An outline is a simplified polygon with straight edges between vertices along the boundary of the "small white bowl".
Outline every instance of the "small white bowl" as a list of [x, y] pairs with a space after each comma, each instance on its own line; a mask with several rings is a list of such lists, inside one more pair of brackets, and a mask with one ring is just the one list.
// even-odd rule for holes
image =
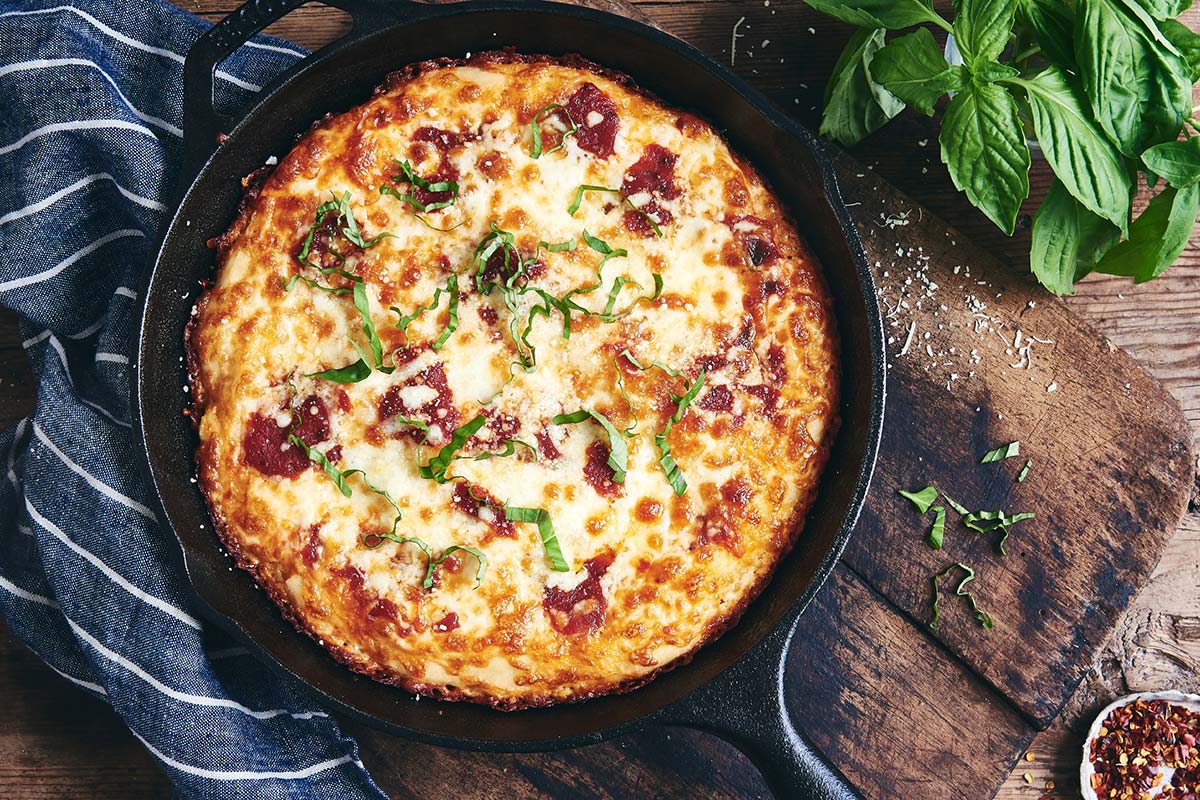
[[[1127, 705], [1137, 700], [1150, 701], [1159, 700], [1186, 707], [1194, 711], [1200, 711], [1200, 695], [1186, 694], [1174, 691], [1146, 692], [1128, 695], [1115, 700], [1099, 712], [1089, 729], [1082, 748], [1082, 761], [1080, 769], [1080, 777], [1081, 793], [1084, 800], [1099, 800], [1091, 784], [1091, 779], [1094, 772], [1091, 757], [1091, 743], [1095, 739], [1102, 724], [1112, 710], [1121, 706]], [[1151, 790], [1150, 797], [1156, 797], [1160, 794], [1162, 786], [1168, 784], [1173, 773], [1173, 769], [1164, 769], [1164, 779], [1159, 788]]]

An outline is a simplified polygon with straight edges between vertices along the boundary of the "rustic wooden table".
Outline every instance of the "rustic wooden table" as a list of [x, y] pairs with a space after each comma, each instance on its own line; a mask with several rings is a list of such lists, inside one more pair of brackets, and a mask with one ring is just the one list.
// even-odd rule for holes
[[[363, 748], [363, 758], [385, 790], [406, 797], [425, 784], [419, 777], [444, 769], [461, 775], [466, 760], [477, 787], [500, 786], [512, 797], [760, 797], [766, 792], [752, 766], [730, 747], [713, 738], [686, 731], [645, 733], [561, 755], [483, 756], [408, 744], [381, 734], [352, 727]], [[0, 731], [0, 784], [12, 798], [153, 798], [169, 796], [169, 783], [109, 708], [72, 690], [6, 632], [0, 632], [0, 695], [7, 699], [7, 721]], [[1070, 788], [1083, 726], [1090, 712], [1109, 697], [1129, 691], [1164, 688], [1200, 691], [1200, 509], [1195, 500], [1147, 587], [1134, 602], [1059, 720], [1032, 742], [1032, 760], [1020, 761], [998, 796], [1007, 800], [1039, 797], [1049, 780]], [[797, 0], [728, 0], [647, 0], [636, 5], [657, 24], [717, 56], [809, 126], [817, 126], [823, 83], [846, 37], [846, 30], [812, 13]], [[1179, 399], [1200, 444], [1200, 237], [1195, 238], [1178, 265], [1157, 281], [1137, 288], [1118, 278], [1090, 277], [1067, 302], [1075, 312], [1144, 364]], [[954, 192], [936, 156], [934, 122], [908, 113], [854, 152], [855, 157], [945, 219], [952, 219], [976, 241], [1013, 264], [1025, 264], [1028, 230], [1006, 240]], [[0, 426], [28, 413], [30, 379], [23, 365], [19, 339], [9, 320], [0, 320]], [[271, 31], [310, 48], [344, 33], [348, 24], [342, 13], [314, 4], [296, 11]], [[234, 0], [178, 0], [181, 5], [214, 20], [235, 7]], [[1046, 189], [1049, 173], [1039, 163], [1033, 177], [1035, 196]], [[1193, 28], [1200, 28], [1200, 9], [1184, 17]]]

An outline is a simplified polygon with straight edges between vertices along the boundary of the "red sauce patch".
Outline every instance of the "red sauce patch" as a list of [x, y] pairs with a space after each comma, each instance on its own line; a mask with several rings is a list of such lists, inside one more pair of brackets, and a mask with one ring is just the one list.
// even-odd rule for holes
[[728, 363], [728, 359], [725, 355], [717, 354], [700, 356], [695, 359], [695, 365], [698, 370], [702, 370], [710, 374], [725, 367]]
[[304, 451], [289, 442], [289, 434], [294, 433], [306, 443], [312, 446], [327, 439], [330, 431], [328, 413], [324, 404], [318, 397], [310, 396], [304, 400], [296, 410], [300, 422], [293, 431], [291, 425], [280, 427], [277, 423], [274, 415], [254, 414], [249, 421], [243, 440], [243, 452], [245, 462], [266, 475], [295, 477], [304, 471], [311, 463]]
[[397, 622], [399, 618], [397, 606], [392, 602], [384, 598], [379, 598], [367, 612], [366, 619], [369, 622], [384, 621]]
[[[515, 538], [515, 524], [507, 519], [503, 504], [479, 486], [470, 486], [462, 481], [457, 481], [454, 487], [451, 503], [452, 507], [472, 517], [484, 522], [490, 527], [494, 535], [509, 538]], [[490, 513], [485, 515], [481, 512], [486, 507]]]
[[733, 407], [733, 396], [727, 385], [715, 385], [697, 400], [696, 405], [703, 410], [715, 412], [731, 412]]
[[478, 315], [483, 322], [490, 326], [495, 326], [498, 322], [498, 314], [496, 310], [490, 306], [484, 305], [480, 305], [477, 309]]
[[656, 201], [652, 200], [643, 204], [636, 210], [628, 209], [624, 212], [623, 223], [628, 231], [644, 236], [657, 235], [654, 227], [651, 223], [651, 219], [660, 227], [669, 223], [673, 220], [673, 215], [667, 210], [662, 208]]
[[746, 392], [757, 399], [762, 403], [764, 411], [772, 415], [776, 409], [780, 395], [779, 389], [766, 384], [757, 384], [743, 387]]
[[641, 157], [626, 171], [621, 189], [623, 195], [627, 197], [641, 192], [645, 192], [668, 199], [673, 199], [679, 195], [679, 190], [674, 181], [674, 169], [678, 160], [677, 156], [659, 144], [651, 144], [646, 146]]
[[[448, 385], [443, 364], [439, 362], [427, 367], [400, 385], [391, 387], [381, 398], [378, 404], [378, 414], [381, 421], [391, 420], [398, 416], [419, 420], [432, 429], [437, 428], [443, 436], [435, 441], [448, 440], [455, 428], [459, 427], [461, 417], [454, 405], [453, 395]], [[402, 398], [403, 389], [418, 385], [426, 386], [435, 391], [436, 397], [415, 408], [409, 408]], [[425, 437], [424, 431], [406, 426], [395, 435], [395, 439], [408, 436], [419, 442]]]
[[[308, 262], [324, 268], [341, 267], [344, 260], [330, 252], [331, 247], [346, 258], [362, 253], [362, 249], [342, 237], [338, 225], [338, 217], [336, 213], [326, 213], [320, 225], [316, 225], [310, 242], [307, 233], [298, 241], [292, 253], [298, 260], [303, 249], [305, 240], [309, 242]], [[330, 275], [324, 278], [333, 287], [343, 287], [348, 283], [338, 276]], [[332, 246], [336, 240], [338, 245]]]
[[[566, 107], [571, 119], [577, 124], [576, 141], [581, 148], [601, 158], [606, 158], [613, 154], [615, 138], [620, 125], [615, 103], [602, 91], [592, 83], [588, 82], [581, 85], [568, 101]], [[589, 124], [588, 116], [593, 113], [600, 114], [600, 119], [593, 124]]]
[[556, 460], [562, 455], [546, 430], [542, 430], [535, 434], [535, 438], [537, 443], [540, 456], [548, 460]]
[[306, 541], [300, 553], [301, 559], [304, 564], [309, 567], [313, 567], [320, 558], [323, 551], [323, 542], [320, 536], [321, 525], [317, 524], [312, 526], [308, 529]]
[[609, 497], [620, 496], [623, 492], [623, 486], [613, 480], [615, 473], [611, 466], [607, 462], [611, 452], [610, 448], [599, 440], [591, 442], [586, 451], [587, 459], [583, 470], [585, 478], [598, 494]]
[[777, 344], [772, 344], [768, 349], [765, 363], [772, 379], [777, 383], [782, 383], [786, 377], [786, 357], [781, 346]]
[[588, 575], [578, 585], [568, 591], [546, 586], [543, 604], [552, 625], [561, 635], [575, 635], [589, 633], [597, 629], [603, 624], [607, 603], [599, 582], [614, 560], [612, 550], [590, 559], [583, 565]]
[[650, 144], [645, 149], [642, 156], [626, 172], [621, 189], [623, 196], [627, 197], [644, 192], [652, 195], [652, 199], [640, 204], [637, 210], [627, 210], [624, 215], [624, 226], [632, 232], [647, 236], [655, 232], [648, 216], [660, 226], [671, 222], [673, 218], [670, 212], [660, 206], [654, 198], [673, 199], [681, 193], [675, 183], [674, 170], [678, 157], [659, 144]]
[[469, 142], [478, 140], [480, 137], [478, 133], [448, 131], [431, 127], [421, 127], [413, 135], [413, 141], [430, 143], [443, 155]]
[[460, 626], [458, 615], [454, 612], [448, 612], [443, 618], [433, 624], [432, 631], [439, 633], [446, 633], [458, 629]]

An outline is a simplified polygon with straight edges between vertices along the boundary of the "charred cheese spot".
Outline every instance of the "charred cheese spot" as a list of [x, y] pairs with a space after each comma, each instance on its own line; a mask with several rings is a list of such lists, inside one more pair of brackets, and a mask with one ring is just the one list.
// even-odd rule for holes
[[[430, 61], [395, 73], [366, 104], [319, 121], [274, 168], [247, 179], [245, 201], [226, 232], [215, 239], [219, 273], [198, 301], [188, 336], [199, 480], [224, 543], [291, 618], [351, 668], [419, 693], [513, 708], [569, 701], [638, 685], [716, 636], [752, 601], [799, 533], [837, 428], [838, 378], [832, 306], [815, 261], [761, 178], [701, 119], [666, 108], [621, 77], [577, 60], [482, 52], [465, 61]], [[560, 310], [529, 317], [538, 295], [515, 295], [519, 334], [526, 324], [537, 367], [519, 368], [510, 307], [498, 291], [480, 294], [473, 255], [494, 224], [513, 236], [514, 248], [496, 252], [482, 264], [485, 280], [509, 280], [518, 261], [527, 267], [518, 280], [592, 311], [572, 313], [569, 340]], [[331, 268], [361, 279], [388, 369], [342, 385], [308, 375], [372, 356], [352, 297], [284, 283], [296, 273], [346, 291], [354, 284]], [[345, 192], [364, 238], [393, 234], [368, 247], [353, 246], [332, 214], [313, 233], [308, 260], [326, 273], [298, 263], [318, 206]], [[705, 385], [667, 440], [690, 489], [677, 497], [664, 474], [655, 440], [700, 372]], [[609, 437], [595, 421], [555, 425], [553, 418], [594, 409], [621, 431], [632, 427], [624, 481], [614, 481]], [[506, 505], [548, 512], [570, 571], [553, 572], [535, 524], [509, 521]], [[481, 414], [487, 419], [447, 465], [444, 484], [420, 475], [460, 428]], [[345, 472], [349, 497], [287, 437], [292, 432]], [[403, 511], [396, 535], [421, 538], [439, 564], [425, 589], [428, 560], [420, 546], [386, 541], [397, 512], [375, 486]], [[457, 194], [392, 180], [405, 158], [423, 180], [457, 182]], [[551, 102], [566, 108], [543, 117], [544, 147], [563, 146], [533, 160], [531, 120]], [[574, 216], [566, 210], [581, 184], [618, 188], [639, 211], [604, 193], [587, 192]], [[377, 191], [385, 183], [425, 204], [451, 202], [418, 218], [412, 205]], [[608, 259], [596, 284], [601, 255], [581, 237], [584, 231], [627, 254]], [[434, 351], [451, 318], [446, 286], [457, 275], [457, 329]], [[477, 560], [452, 544], [477, 548], [487, 555], [487, 573], [476, 587]], [[614, 322], [599, 318], [618, 277]], [[397, 321], [429, 305], [440, 288], [439, 302], [400, 329]], [[663, 296], [646, 302], [656, 273], [664, 280]], [[626, 351], [645, 366], [657, 360], [681, 374], [634, 366]]]

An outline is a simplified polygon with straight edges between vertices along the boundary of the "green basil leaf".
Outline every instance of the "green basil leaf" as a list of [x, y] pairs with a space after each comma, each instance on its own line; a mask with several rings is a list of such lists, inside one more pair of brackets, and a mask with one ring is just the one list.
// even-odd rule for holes
[[613, 481], [617, 483], [624, 483], [627, 472], [628, 462], [628, 448], [624, 437], [612, 423], [602, 414], [592, 409], [583, 409], [574, 413], [557, 415], [551, 419], [555, 425], [580, 423], [591, 417], [600, 424], [608, 436], [610, 452], [607, 461], [608, 466], [614, 471]]
[[1152, 199], [1147, 208], [1132, 222], [1128, 239], [1112, 248], [1097, 264], [1096, 271], [1106, 274], [1128, 276], [1141, 283], [1157, 277], [1171, 265], [1187, 245], [1200, 207], [1200, 185], [1195, 184], [1183, 189], [1167, 188]]
[[1189, 78], [1194, 83], [1200, 80], [1200, 36], [1176, 20], [1165, 20], [1159, 23], [1160, 30], [1163, 34], [1181, 54], [1189, 68]]
[[1033, 31], [1042, 54], [1050, 62], [1060, 67], [1071, 71], [1075, 70], [1075, 55], [1073, 39], [1074, 19], [1074, 10], [1061, 0], [1018, 0], [1016, 13], [1018, 21]]
[[1006, 234], [1013, 234], [1018, 209], [1029, 192], [1030, 155], [1014, 98], [1003, 86], [971, 83], [954, 97], [945, 113], [939, 138], [942, 159], [948, 167], [953, 183]]
[[1178, 189], [1189, 187], [1200, 181], [1200, 137], [1193, 137], [1184, 141], [1170, 142], [1154, 146], [1143, 153], [1141, 159], [1146, 168], [1164, 179], [1172, 186]]
[[964, 587], [975, 579], [975, 573], [973, 569], [960, 562], [948, 567], [931, 579], [933, 594], [932, 618], [929, 624], [930, 629], [936, 628], [939, 618], [939, 580], [949, 575], [956, 569], [962, 570], [965, 577], [960, 581], [955, 590], [956, 596], [967, 597], [976, 619], [984, 629], [989, 629], [993, 627], [993, 620], [987, 613], [982, 610], [973, 594]]
[[449, 318], [446, 327], [438, 338], [431, 346], [434, 351], [440, 351], [459, 324], [458, 312], [459, 298], [457, 275], [450, 275], [447, 282], [448, 308]]
[[956, 5], [956, 12], [953, 23], [953, 36], [966, 64], [974, 70], [976, 66], [984, 62], [994, 62], [1006, 47], [1013, 25], [1016, 5], [1015, 0], [960, 0]]
[[[446, 561], [449, 556], [458, 551], [469, 553], [477, 560], [474, 589], [481, 585], [487, 566], [487, 557], [483, 552], [473, 547], [462, 545], [452, 545], [443, 550], [442, 554], [436, 559], [428, 558], [426, 575], [422, 585], [424, 589], [432, 589], [434, 582], [434, 572], [436, 568]], [[431, 555], [426, 547], [426, 556]], [[410, 539], [409, 541], [419, 542], [419, 540]]]
[[698, 395], [704, 384], [706, 375], [706, 371], [701, 371], [697, 379], [686, 392], [683, 396], [672, 396], [672, 400], [677, 404], [676, 412], [669, 418], [663, 430], [655, 436], [655, 441], [660, 453], [659, 462], [675, 494], [680, 497], [686, 492], [687, 483], [671, 453], [668, 437], [674, 425], [679, 422], [690, 405]]
[[[543, 153], [548, 154], [555, 152], [564, 148], [568, 137], [576, 135], [578, 131], [578, 127], [567, 109], [559, 103], [553, 103], [542, 108], [534, 117], [531, 122], [531, 128], [533, 143], [531, 158], [538, 159]], [[561, 110], [566, 117], [570, 127], [562, 133], [559, 144], [543, 152], [542, 137], [540, 126], [541, 121], [550, 111]]]
[[899, 490], [898, 494], [910, 500], [917, 508], [920, 514], [924, 514], [928, 511], [932, 504], [938, 498], [938, 493], [935, 487], [931, 485], [919, 491], [913, 492]]
[[345, 497], [352, 497], [352, 491], [347, 481], [348, 478], [355, 474], [361, 474], [363, 470], [353, 469], [343, 472], [338, 470], [322, 453], [311, 447], [295, 434], [289, 434], [289, 442], [303, 450], [312, 462], [319, 464]]
[[1020, 441], [1014, 441], [986, 453], [979, 463], [983, 464], [1000, 461], [1020, 454]]
[[931, 22], [947, 29], [947, 24], [933, 9], [931, 3], [921, 0], [804, 0], [807, 4], [818, 11], [858, 27], [873, 28], [902, 29], [926, 22]]
[[1008, 65], [993, 61], [984, 61], [976, 65], [971, 77], [978, 83], [987, 84], [1006, 80], [1020, 76], [1020, 71]]
[[941, 506], [934, 506], [935, 518], [929, 534], [929, 543], [934, 549], [941, 550], [943, 545], [946, 516], [946, 509]]
[[1031, 470], [1032, 466], [1032, 460], [1027, 460], [1017, 476], [1017, 482], [1020, 483], [1024, 482]]
[[944, 94], [961, 90], [968, 79], [966, 70], [960, 66], [950, 67], [928, 28], [922, 28], [911, 34], [897, 38], [875, 53], [870, 63], [870, 75], [889, 92], [904, 102], [929, 116], [933, 115], [935, 102]]
[[1161, 21], [1172, 20], [1191, 7], [1193, 0], [1132, 0], [1156, 20]]
[[1025, 90], [1031, 109], [1035, 133], [1045, 156], [1060, 181], [1087, 209], [1127, 231], [1131, 207], [1131, 187], [1129, 174], [1123, 157], [1094, 122], [1081, 88], [1060, 68], [1052, 66], [1030, 79], [1015, 79], [1011, 81]]
[[304, 375], [307, 377], [314, 377], [338, 383], [356, 383], [366, 379], [371, 374], [372, 369], [365, 359], [361, 358], [355, 362], [346, 366]]
[[431, 458], [427, 464], [419, 465], [418, 470], [421, 477], [433, 480], [439, 483], [446, 483], [449, 479], [447, 472], [458, 452], [466, 444], [467, 440], [481, 429], [488, 419], [485, 414], [479, 414], [469, 422], [452, 431], [451, 441], [442, 447], [437, 455]]
[[970, 513], [968, 509], [943, 492], [941, 495], [948, 505], [961, 516], [965, 516]]
[[546, 510], [511, 506], [505, 503], [506, 520], [517, 522], [529, 522], [537, 525], [544, 549], [551, 562], [553, 571], [569, 572], [570, 568], [564, 556], [549, 514]]
[[1140, 19], [1118, 0], [1079, 0], [1076, 14], [1075, 43], [1078, 66], [1087, 95], [1091, 101], [1094, 118], [1122, 153], [1135, 158], [1150, 146], [1175, 139], [1192, 108], [1189, 65], [1173, 46], [1159, 41], [1162, 36], [1152, 19]]
[[1031, 270], [1044, 287], [1059, 296], [1074, 294], [1073, 285], [1093, 270], [1097, 261], [1120, 239], [1120, 229], [1082, 206], [1056, 178], [1034, 217], [1030, 258]]
[[857, 143], [881, 127], [904, 108], [904, 104], [872, 79], [870, 71], [871, 60], [884, 43], [885, 32], [881, 27], [873, 30], [863, 29], [854, 34], [836, 63], [826, 88], [820, 133], [849, 146]]

